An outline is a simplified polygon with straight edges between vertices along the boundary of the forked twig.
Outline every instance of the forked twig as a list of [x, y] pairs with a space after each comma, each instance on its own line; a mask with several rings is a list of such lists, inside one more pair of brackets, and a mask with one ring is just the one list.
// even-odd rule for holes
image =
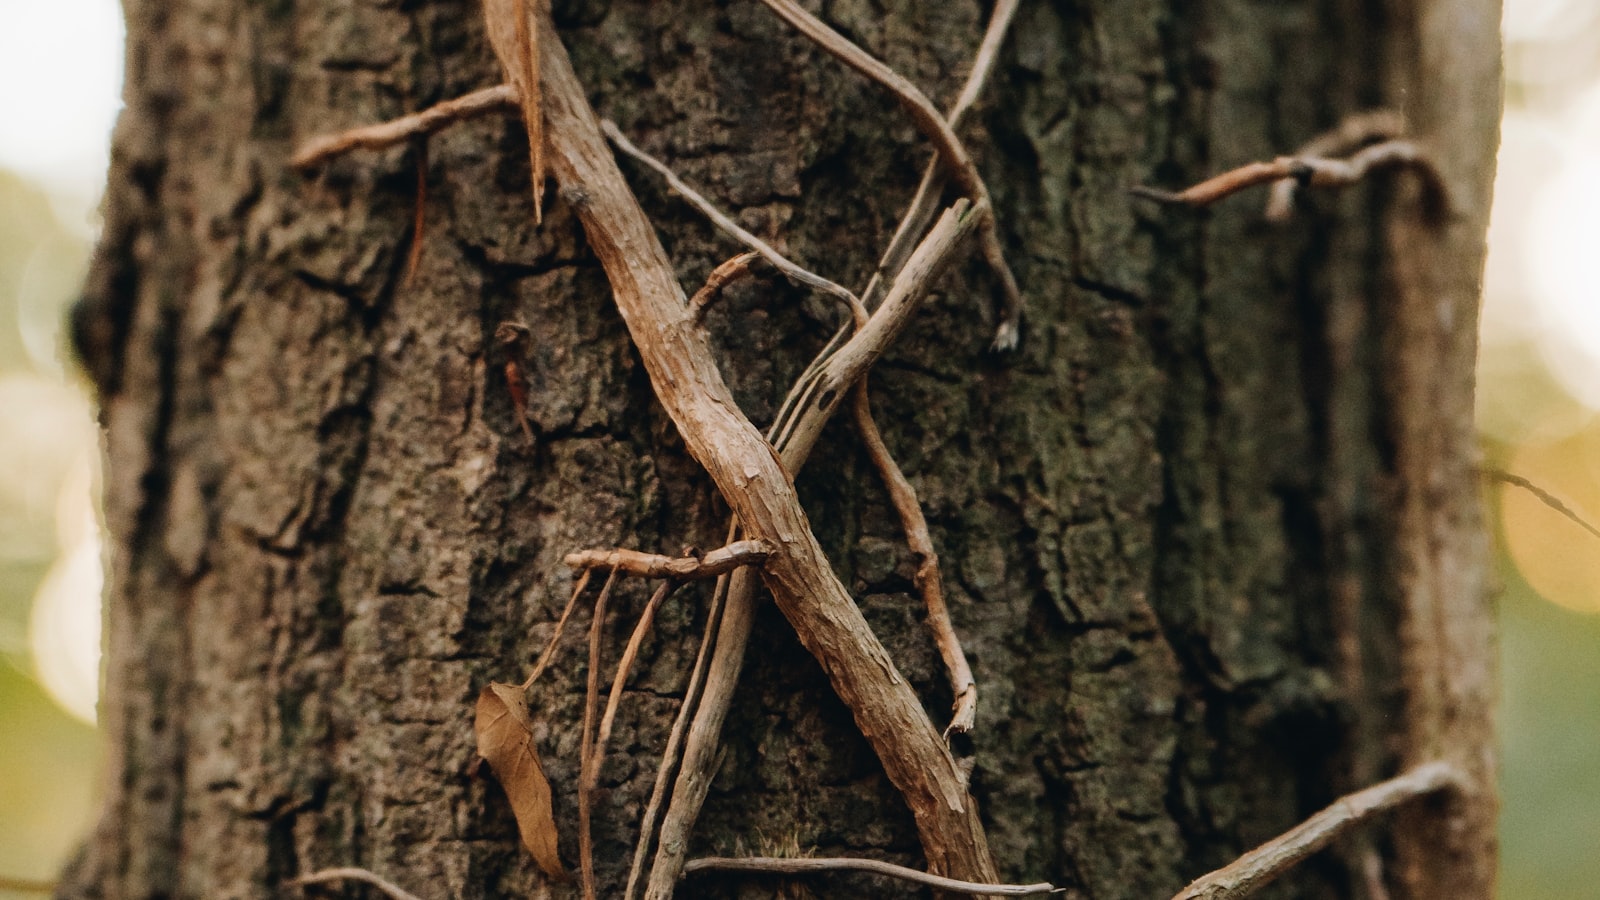
[[580, 776], [577, 794], [578, 800], [581, 881], [585, 900], [595, 900], [596, 895], [591, 824], [592, 806], [592, 791], [590, 775], [595, 752], [595, 728], [598, 709], [600, 664], [603, 640], [603, 625], [606, 606], [614, 584], [620, 573], [614, 568], [608, 576], [595, 603], [590, 631], [589, 648], [589, 660], [580, 746]]
[[1227, 866], [1199, 878], [1175, 895], [1173, 900], [1229, 900], [1249, 895], [1349, 830], [1381, 813], [1413, 800], [1448, 789], [1462, 790], [1466, 786], [1463, 772], [1453, 764], [1437, 761], [1418, 766], [1400, 775], [1360, 791], [1345, 795], [1292, 829], [1248, 852]]
[[867, 376], [863, 376], [854, 387], [854, 409], [855, 423], [871, 460], [884, 481], [918, 565], [913, 579], [928, 612], [928, 623], [945, 666], [953, 695], [952, 718], [944, 732], [947, 739], [951, 733], [968, 733], [976, 720], [977, 685], [953, 626], [943, 592], [939, 562], [924, 515], [914, 489], [890, 453], [871, 414]]
[[655, 578], [668, 578], [680, 581], [700, 580], [719, 576], [741, 566], [759, 566], [773, 553], [772, 544], [761, 540], [745, 540], [734, 542], [700, 556], [671, 557], [625, 549], [580, 551], [568, 554], [564, 559], [565, 565], [577, 569], [609, 569], [640, 577]]
[[368, 870], [356, 867], [336, 867], [322, 870], [296, 878], [286, 883], [293, 886], [301, 886], [346, 881], [356, 881], [370, 885], [394, 900], [422, 900], [420, 898], [388, 880]]
[[510, 111], [517, 108], [518, 99], [516, 91], [510, 84], [500, 84], [442, 102], [420, 112], [377, 124], [359, 127], [314, 138], [303, 144], [290, 159], [290, 165], [303, 170], [358, 149], [384, 149], [414, 137], [434, 133], [456, 123], [491, 113]]
[[836, 857], [742, 857], [738, 858], [706, 857], [689, 861], [684, 868], [684, 876], [713, 871], [759, 873], [789, 875], [805, 875], [830, 872], [857, 871], [885, 876], [950, 892], [978, 895], [1003, 896], [1031, 896], [1064, 892], [1065, 888], [1059, 888], [1049, 883], [1039, 883], [1026, 885], [970, 882], [936, 875], [924, 871], [873, 859]]

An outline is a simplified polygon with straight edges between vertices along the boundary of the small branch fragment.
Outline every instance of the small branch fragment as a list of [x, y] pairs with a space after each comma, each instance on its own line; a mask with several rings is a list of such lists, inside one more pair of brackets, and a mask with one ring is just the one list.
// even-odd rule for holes
[[1570, 520], [1595, 537], [1600, 538], [1600, 529], [1583, 517], [1577, 510], [1557, 496], [1524, 477], [1496, 468], [1485, 468], [1481, 471], [1486, 478], [1523, 489], [1547, 506]]
[[521, 686], [523, 690], [529, 689], [532, 685], [547, 668], [552, 661], [557, 650], [559, 642], [568, 621], [577, 604], [578, 599], [586, 587], [591, 575], [591, 570], [584, 569], [576, 583], [568, 602], [545, 649], [542, 653], [529, 677]]
[[419, 268], [422, 255], [425, 235], [427, 191], [428, 150], [426, 137], [415, 139], [415, 165], [416, 175], [414, 205], [413, 227], [407, 261], [404, 282], [408, 286], [412, 283]]
[[603, 623], [606, 606], [619, 572], [613, 568], [596, 600], [590, 629], [589, 662], [580, 746], [580, 777], [578, 789], [578, 804], [581, 881], [585, 900], [597, 900], [591, 823], [592, 807], [592, 791], [589, 774], [594, 763], [596, 718], [598, 713], [599, 678], [603, 641]]
[[293, 886], [300, 886], [347, 881], [356, 881], [370, 885], [394, 900], [420, 900], [420, 898], [376, 874], [364, 869], [353, 867], [342, 867], [323, 870], [296, 878], [287, 883]]
[[478, 90], [454, 99], [442, 102], [426, 110], [383, 123], [350, 129], [342, 132], [316, 137], [305, 143], [290, 159], [290, 166], [303, 170], [357, 149], [384, 149], [415, 137], [431, 134], [456, 123], [492, 113], [504, 112], [516, 108], [517, 96], [515, 89], [508, 83]]
[[757, 253], [790, 279], [836, 297], [847, 305], [858, 328], [867, 316], [864, 307], [853, 292], [790, 261], [761, 239], [740, 226], [707, 199], [684, 182], [667, 166], [630, 142], [611, 120], [600, 120], [600, 128], [616, 148], [661, 175], [676, 192], [722, 230]]
[[749, 251], [738, 255], [720, 264], [709, 274], [705, 283], [690, 299], [689, 303], [692, 317], [697, 323], [702, 321], [711, 304], [720, 297], [722, 290], [730, 284], [750, 275], [750, 264], [761, 256], [757, 251]]
[[854, 402], [855, 421], [870, 458], [885, 483], [912, 551], [918, 561], [914, 582], [928, 611], [928, 623], [945, 666], [954, 698], [952, 718], [944, 733], [947, 741], [951, 733], [968, 733], [974, 725], [977, 697], [976, 683], [953, 626], [943, 592], [939, 562], [924, 515], [914, 489], [892, 457], [872, 417], [866, 379], [864, 375], [856, 384]]
[[518, 322], [506, 321], [498, 324], [493, 336], [505, 349], [508, 356], [505, 369], [508, 390], [511, 396], [514, 413], [527, 440], [532, 444], [535, 439], [527, 414], [527, 395], [525, 377], [517, 357], [524, 351], [530, 331], [527, 325]]
[[643, 641], [650, 629], [659, 606], [677, 586], [677, 582], [669, 579], [660, 585], [649, 600], [630, 637], [629, 641], [617, 666], [605, 709], [586, 769], [581, 774], [581, 791], [591, 794], [597, 789], [608, 743], [626, 682]]
[[563, 563], [572, 568], [612, 570], [635, 576], [651, 578], [668, 578], [679, 581], [690, 581], [716, 577], [742, 566], [760, 566], [774, 553], [773, 545], [761, 540], [741, 540], [699, 556], [672, 557], [623, 549], [578, 551], [567, 555]]
[[8, 891], [22, 893], [55, 894], [59, 884], [55, 881], [26, 879], [6, 877], [0, 877], [0, 891]]
[[1411, 801], [1447, 789], [1464, 790], [1465, 778], [1460, 769], [1449, 763], [1437, 761], [1418, 766], [1398, 776], [1358, 792], [1346, 795], [1289, 831], [1245, 854], [1229, 865], [1199, 878], [1174, 896], [1173, 900], [1227, 900], [1249, 895], [1352, 828], [1369, 820], [1377, 814]]
[[1205, 206], [1252, 186], [1288, 179], [1315, 187], [1342, 187], [1357, 183], [1370, 172], [1384, 168], [1411, 168], [1422, 180], [1424, 217], [1432, 223], [1441, 220], [1448, 206], [1446, 190], [1440, 173], [1423, 150], [1411, 141], [1391, 140], [1364, 148], [1345, 160], [1329, 159], [1311, 156], [1283, 156], [1268, 162], [1254, 162], [1214, 177], [1177, 193], [1141, 186], [1130, 189], [1133, 195], [1160, 202], [1183, 204], [1196, 207]]
[[702, 872], [719, 871], [795, 875], [848, 871], [858, 871], [881, 875], [923, 885], [944, 891], [977, 895], [1008, 896], [1030, 896], [1064, 892], [1065, 889], [1046, 883], [1023, 885], [980, 883], [949, 878], [877, 860], [861, 858], [830, 857], [826, 858], [751, 857], [735, 858], [707, 857], [688, 861], [682, 874], [688, 876]]

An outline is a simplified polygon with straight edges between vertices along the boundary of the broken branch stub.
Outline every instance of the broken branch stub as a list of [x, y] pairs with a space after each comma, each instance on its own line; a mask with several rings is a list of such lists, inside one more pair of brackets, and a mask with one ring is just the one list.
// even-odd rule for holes
[[529, 145], [532, 192], [535, 222], [542, 222], [542, 199], [544, 191], [545, 169], [541, 87], [538, 72], [540, 49], [540, 36], [532, 20], [543, 0], [483, 0], [486, 29], [491, 45], [516, 93]]

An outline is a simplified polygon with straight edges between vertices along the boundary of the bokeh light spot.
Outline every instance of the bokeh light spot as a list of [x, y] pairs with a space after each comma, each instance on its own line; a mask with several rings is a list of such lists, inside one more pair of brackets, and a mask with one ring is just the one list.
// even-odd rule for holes
[[[1600, 540], [1526, 490], [1503, 484], [1500, 489], [1501, 524], [1508, 552], [1526, 581], [1544, 598], [1576, 611], [1600, 615]], [[1506, 468], [1556, 496], [1592, 524], [1600, 526], [1600, 418], [1594, 418], [1588, 426], [1559, 441], [1519, 446]]]

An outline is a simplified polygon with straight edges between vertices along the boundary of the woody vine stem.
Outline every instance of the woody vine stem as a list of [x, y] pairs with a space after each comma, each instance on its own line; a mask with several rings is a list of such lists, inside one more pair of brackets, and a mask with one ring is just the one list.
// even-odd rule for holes
[[[644, 818], [625, 896], [666, 900], [685, 873], [688, 839], [709, 785], [721, 728], [737, 681], [758, 584], [764, 586], [851, 712], [913, 814], [930, 874], [866, 861], [769, 861], [765, 870], [795, 871], [852, 865], [968, 893], [1014, 895], [1054, 890], [1050, 885], [1000, 885], [965, 772], [830, 567], [798, 503], [793, 482], [833, 412], [849, 397], [855, 422], [888, 489], [918, 563], [916, 578], [956, 701], [946, 734], [974, 728], [978, 690], [945, 608], [936, 553], [913, 489], [890, 456], [873, 421], [865, 378], [969, 238], [976, 238], [1002, 297], [995, 347], [1009, 350], [1019, 339], [1023, 294], [1006, 263], [989, 194], [954, 128], [981, 92], [1018, 2], [998, 1], [962, 92], [944, 115], [912, 84], [789, 0], [761, 1], [826, 52], [889, 91], [936, 150], [915, 197], [867, 286], [859, 294], [794, 264], [739, 226], [592, 111], [544, 4], [535, 0], [484, 0], [488, 32], [509, 83], [478, 91], [407, 118], [312, 140], [291, 161], [304, 170], [346, 152], [409, 141], [474, 116], [516, 109], [528, 133], [536, 222], [547, 172], [577, 215], [611, 283], [616, 303], [663, 407], [734, 513], [726, 546], [708, 553], [666, 557], [619, 549], [574, 551], [566, 562], [583, 573], [550, 647], [526, 682], [486, 687], [478, 708], [479, 746], [512, 801], [525, 844], [543, 870], [562, 876], [545, 779], [529, 734], [525, 693], [548, 665], [561, 632], [594, 568], [610, 572], [594, 609], [579, 791], [580, 867], [585, 896], [597, 896], [588, 828], [589, 807], [621, 689], [654, 612], [679, 582], [717, 578], [708, 630]], [[847, 320], [792, 389], [765, 437], [736, 407], [705, 336], [703, 313], [723, 285], [746, 274], [758, 256], [789, 278], [839, 300]], [[1255, 164], [1176, 194], [1141, 189], [1146, 198], [1200, 205], [1257, 183], [1274, 183], [1274, 209], [1286, 210], [1296, 186], [1352, 183], [1377, 166], [1405, 166], [1421, 171], [1432, 196], [1443, 197], [1443, 187], [1421, 150], [1400, 139], [1393, 120], [1379, 117], [1355, 138], [1308, 145], [1299, 156]], [[1341, 801], [1283, 837], [1190, 886], [1182, 897], [1242, 896], [1351, 826], [1397, 803], [1464, 784], [1454, 767], [1434, 762]], [[616, 164], [607, 137], [618, 150], [643, 162], [749, 251], [719, 267], [690, 303], [652, 226]], [[623, 574], [664, 579], [637, 626], [617, 670], [602, 717], [599, 704], [599, 621], [613, 581]], [[400, 889], [358, 869], [308, 874], [303, 881], [360, 878], [395, 896]], [[762, 867], [762, 861], [704, 860], [693, 869]], [[643, 874], [659, 816], [660, 835], [648, 875]], [[962, 198], [939, 211], [947, 182]]]

